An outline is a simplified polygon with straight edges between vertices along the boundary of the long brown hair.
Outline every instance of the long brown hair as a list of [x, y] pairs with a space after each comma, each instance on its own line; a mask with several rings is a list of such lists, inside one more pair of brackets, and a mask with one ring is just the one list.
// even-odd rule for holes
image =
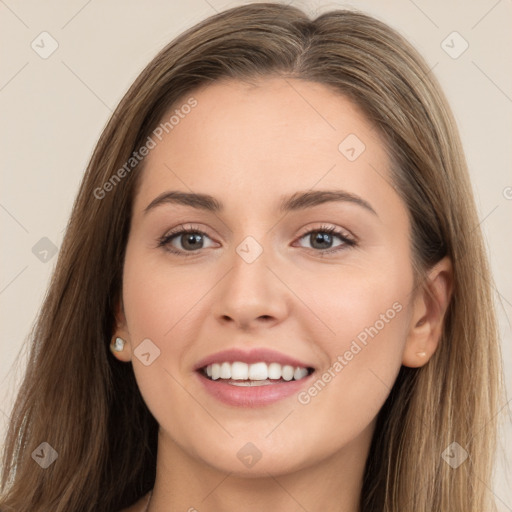
[[[297, 8], [276, 4], [251, 4], [224, 11], [191, 28], [170, 43], [147, 66], [123, 98], [100, 137], [79, 190], [45, 301], [32, 334], [28, 364], [12, 413], [4, 449], [0, 505], [2, 511], [116, 511], [131, 504], [154, 487], [158, 426], [141, 397], [131, 365], [119, 363], [108, 349], [114, 326], [115, 308], [120, 295], [124, 253], [129, 232], [132, 201], [144, 162], [119, 172], [145, 142], [170, 107], [191, 96], [196, 88], [220, 79], [248, 80], [274, 75], [318, 82], [339, 91], [360, 107], [385, 140], [392, 162], [393, 183], [409, 209], [415, 270], [419, 283], [429, 268], [447, 254], [453, 260], [454, 287], [439, 348], [427, 365], [420, 368], [402, 368], [391, 392], [379, 415], [367, 463], [361, 498], [361, 512], [495, 511], [491, 492], [498, 403], [502, 389], [499, 345], [491, 293], [491, 279], [462, 147], [453, 117], [439, 86], [423, 59], [398, 33], [380, 21], [356, 11], [340, 10], [325, 13], [312, 20]], [[442, 453], [455, 441], [470, 455], [457, 469], [445, 462]], [[59, 457], [45, 469], [36, 464], [33, 451], [50, 449], [43, 442], [55, 449]]]

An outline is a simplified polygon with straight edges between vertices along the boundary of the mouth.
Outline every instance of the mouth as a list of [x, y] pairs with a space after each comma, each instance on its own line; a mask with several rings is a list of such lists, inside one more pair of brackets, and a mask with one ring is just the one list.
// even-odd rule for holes
[[229, 385], [243, 387], [250, 387], [274, 385], [295, 381], [299, 381], [311, 375], [315, 370], [311, 367], [303, 367], [299, 366], [285, 365], [275, 362], [268, 363], [264, 362], [259, 362], [250, 364], [240, 361], [230, 362], [226, 362], [210, 364], [200, 368], [198, 371], [202, 376], [211, 381], [218, 381]]
[[215, 363], [200, 367], [196, 372], [203, 387], [210, 396], [223, 404], [231, 407], [248, 408], [267, 406], [295, 396], [305, 387], [309, 385], [314, 377], [315, 371], [312, 367], [285, 365], [273, 362], [269, 363], [260, 361], [252, 364], [239, 361], [227, 362]]

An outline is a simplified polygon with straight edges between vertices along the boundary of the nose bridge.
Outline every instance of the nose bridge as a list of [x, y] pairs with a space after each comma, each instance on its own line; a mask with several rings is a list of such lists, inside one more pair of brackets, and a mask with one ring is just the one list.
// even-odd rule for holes
[[269, 258], [269, 249], [263, 247], [254, 237], [250, 236], [244, 239], [235, 249], [232, 259], [232, 266], [230, 287], [233, 291], [242, 292], [253, 291], [252, 296], [257, 296], [264, 292], [269, 285], [268, 280], [269, 271], [267, 267]]
[[267, 321], [271, 319], [277, 320], [282, 318], [286, 311], [286, 302], [283, 287], [269, 269], [271, 261], [270, 249], [265, 247], [253, 236], [247, 236], [236, 246], [231, 258], [231, 269], [226, 276], [216, 298], [215, 305], [215, 314], [220, 319], [230, 319], [236, 323], [247, 326], [256, 321], [263, 319]]

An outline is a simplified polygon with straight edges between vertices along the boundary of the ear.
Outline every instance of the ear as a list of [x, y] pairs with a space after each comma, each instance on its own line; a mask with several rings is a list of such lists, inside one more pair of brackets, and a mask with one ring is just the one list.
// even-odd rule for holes
[[115, 313], [115, 324], [116, 326], [110, 343], [111, 349], [114, 341], [118, 337], [122, 338], [125, 342], [124, 348], [122, 351], [118, 352], [111, 350], [112, 354], [119, 360], [125, 362], [131, 362], [131, 347], [130, 336], [127, 325], [122, 298], [121, 298], [116, 302]]
[[429, 272], [425, 282], [418, 291], [414, 299], [410, 326], [403, 355], [402, 365], [409, 367], [420, 367], [428, 362], [437, 349], [443, 329], [445, 315], [451, 298], [453, 287], [453, 272], [451, 260], [447, 256], [436, 264]]

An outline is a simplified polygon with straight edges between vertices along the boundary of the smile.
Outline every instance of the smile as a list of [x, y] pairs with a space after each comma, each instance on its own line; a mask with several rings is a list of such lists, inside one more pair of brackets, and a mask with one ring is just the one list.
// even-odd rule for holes
[[299, 381], [312, 373], [313, 369], [304, 367], [285, 365], [275, 362], [268, 364], [264, 362], [259, 362], [251, 364], [237, 361], [230, 363], [231, 362], [214, 363], [200, 369], [206, 377], [214, 381], [219, 380], [224, 381], [230, 385], [243, 386], [255, 386], [270, 385], [294, 380]]
[[201, 385], [210, 397], [224, 404], [234, 407], [258, 407], [272, 404], [295, 395], [311, 383], [316, 369], [311, 363], [266, 347], [253, 348], [249, 350], [238, 347], [225, 350], [209, 355], [197, 362], [193, 369]]
[[233, 407], [252, 408], [270, 405], [296, 395], [310, 385], [315, 372], [313, 368], [295, 367], [288, 365], [283, 366], [278, 363], [269, 363], [261, 362], [250, 364], [236, 361], [232, 362], [216, 363], [202, 367], [195, 372], [203, 388], [209, 396], [222, 403]]

